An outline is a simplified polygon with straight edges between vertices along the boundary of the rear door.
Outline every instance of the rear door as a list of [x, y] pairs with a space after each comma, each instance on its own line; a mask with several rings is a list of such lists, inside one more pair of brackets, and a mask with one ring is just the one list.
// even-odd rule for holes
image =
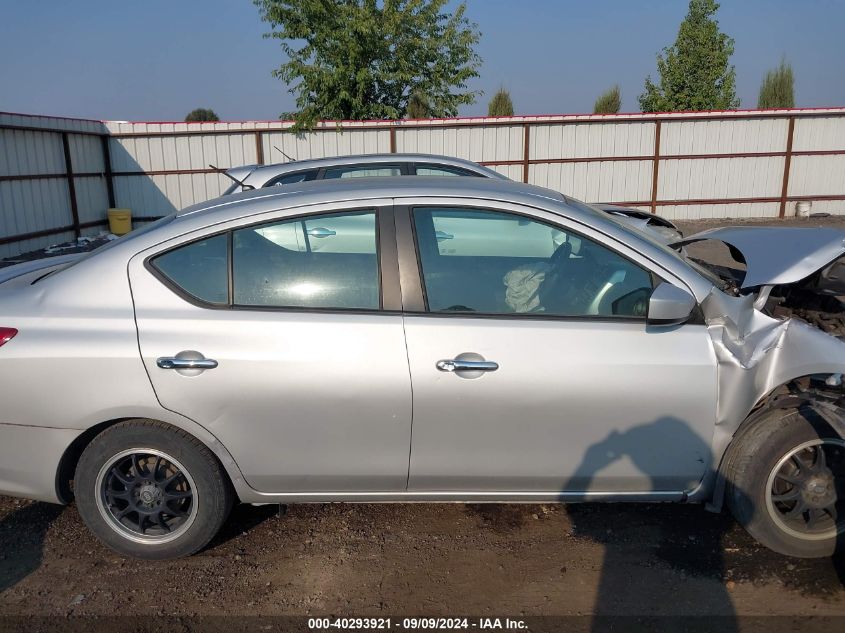
[[[398, 291], [398, 279], [390, 202], [355, 208], [325, 208], [293, 217], [281, 213], [189, 235], [139, 254], [130, 263], [130, 276], [135, 305], [141, 355], [161, 405], [205, 425], [228, 448], [251, 486], [263, 492], [331, 493], [360, 491], [395, 492], [406, 488], [411, 416], [411, 391]], [[310, 248], [309, 240], [331, 240], [332, 248]], [[324, 229], [335, 234], [316, 238], [312, 229]]]

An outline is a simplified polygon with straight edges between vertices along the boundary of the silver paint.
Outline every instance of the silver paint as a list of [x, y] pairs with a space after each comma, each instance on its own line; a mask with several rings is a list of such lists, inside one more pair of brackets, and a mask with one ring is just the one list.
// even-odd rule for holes
[[[19, 328], [19, 334], [0, 349], [0, 382], [5, 388], [0, 420], [0, 492], [57, 502], [56, 473], [63, 451], [87, 428], [125, 418], [156, 418], [194, 435], [218, 456], [243, 502], [350, 500], [679, 500], [689, 490], [693, 500], [706, 500], [712, 489], [712, 474], [736, 430], [757, 402], [778, 385], [807, 374], [833, 374], [845, 371], [845, 344], [801, 322], [772, 319], [753, 307], [755, 296], [726, 296], [673, 251], [595, 210], [547, 190], [496, 179], [414, 177], [308, 183], [229, 196], [189, 208], [148, 231], [133, 234], [32, 284], [39, 271], [22, 274], [0, 285], [0, 326]], [[694, 297], [703, 310], [706, 325], [649, 326], [644, 323], [544, 318], [482, 318], [382, 313], [210, 310], [192, 305], [165, 287], [142, 263], [147, 256], [221, 230], [299, 214], [394, 205], [462, 205], [519, 212], [579, 232], [623, 254]], [[437, 362], [469, 353], [498, 364], [498, 369], [471, 379], [437, 369]], [[220, 364], [191, 376], [157, 366], [157, 359], [194, 351]], [[807, 271], [794, 262], [785, 268], [797, 275]]]

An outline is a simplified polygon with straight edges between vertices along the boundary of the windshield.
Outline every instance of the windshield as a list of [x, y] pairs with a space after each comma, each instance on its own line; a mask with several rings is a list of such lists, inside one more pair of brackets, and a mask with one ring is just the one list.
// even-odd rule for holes
[[720, 277], [687, 256], [683, 249], [677, 250], [668, 246], [646, 231], [640, 230], [626, 222], [622, 218], [611, 213], [607, 213], [594, 206], [569, 197], [565, 196], [567, 204], [588, 212], [600, 215], [603, 219], [608, 219], [627, 233], [634, 235], [639, 239], [647, 241], [655, 247], [680, 260], [723, 291], [729, 284]]

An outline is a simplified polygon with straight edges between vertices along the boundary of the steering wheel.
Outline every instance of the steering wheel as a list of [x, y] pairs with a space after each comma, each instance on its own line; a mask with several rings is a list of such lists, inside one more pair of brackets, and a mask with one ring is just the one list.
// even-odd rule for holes
[[562, 266], [565, 261], [569, 259], [572, 251], [572, 245], [569, 241], [561, 243], [549, 258], [548, 263], [551, 269], [556, 272], [559, 267]]
[[564, 271], [572, 251], [572, 244], [568, 241], [561, 244], [551, 255], [548, 260], [549, 269], [538, 289], [538, 294], [541, 304], [548, 309], [553, 309], [562, 293], [560, 281], [564, 278]]

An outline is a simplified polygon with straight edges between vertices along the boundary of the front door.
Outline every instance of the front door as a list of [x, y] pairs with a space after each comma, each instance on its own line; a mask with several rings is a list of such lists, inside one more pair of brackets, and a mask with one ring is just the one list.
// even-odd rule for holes
[[409, 484], [410, 491], [593, 493], [677, 492], [695, 487], [710, 464], [710, 446], [716, 414], [716, 362], [703, 324], [668, 328], [651, 328], [645, 322], [648, 298], [658, 279], [649, 270], [613, 249], [557, 223], [488, 208], [415, 207], [408, 211], [416, 242], [425, 299], [421, 312], [406, 315], [405, 326], [414, 396], [413, 434]]
[[401, 314], [384, 310], [380, 274], [376, 226], [389, 219], [390, 208], [385, 212], [369, 209], [286, 218], [181, 240], [138, 256], [129, 264], [142, 358], [161, 405], [190, 418], [209, 429], [231, 453], [251, 487], [266, 492], [400, 491], [406, 488], [411, 417], [411, 391]]

